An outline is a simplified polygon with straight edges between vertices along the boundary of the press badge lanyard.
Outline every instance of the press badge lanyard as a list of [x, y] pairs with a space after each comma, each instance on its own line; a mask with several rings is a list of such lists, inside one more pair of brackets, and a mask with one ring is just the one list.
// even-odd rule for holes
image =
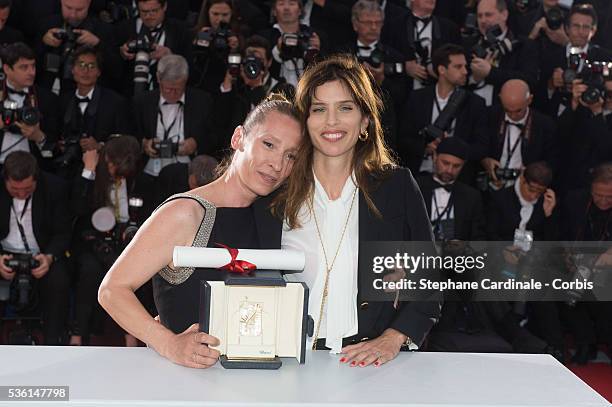
[[446, 206], [441, 213], [439, 210], [439, 207], [437, 201], [436, 195], [434, 190], [432, 195], [433, 195], [434, 206], [435, 208], [437, 217], [435, 221], [432, 221], [436, 223], [436, 224], [440, 222], [444, 216], [447, 216], [447, 219], [450, 212], [450, 211], [453, 206], [453, 195], [451, 191], [450, 195], [449, 200]]
[[11, 208], [15, 216], [15, 220], [17, 224], [25, 250], [29, 253], [31, 251], [29, 246], [27, 240], [23, 226], [21, 222], [26, 212], [28, 206], [30, 202], [30, 198], [29, 196], [26, 200], [20, 216], [18, 217], [15, 209], [13, 203], [11, 203]]
[[510, 147], [511, 140], [510, 142], [510, 128], [511, 126], [506, 123], [506, 136], [508, 141], [506, 145], [507, 155], [507, 160], [504, 165], [504, 169], [508, 169], [513, 155], [518, 147], [524, 136], [526, 129], [526, 125], [522, 128], [520, 133], [513, 146]]
[[183, 110], [183, 103], [179, 101], [179, 103], [178, 101], [179, 107], [175, 116], [173, 120], [167, 128], [164, 122], [164, 118], [163, 113], [160, 106], [158, 110], [160, 118], [160, 121], [164, 130], [164, 136], [163, 140], [169, 139], [168, 138], [169, 134], [175, 125], [180, 115], [181, 116], [182, 116]]

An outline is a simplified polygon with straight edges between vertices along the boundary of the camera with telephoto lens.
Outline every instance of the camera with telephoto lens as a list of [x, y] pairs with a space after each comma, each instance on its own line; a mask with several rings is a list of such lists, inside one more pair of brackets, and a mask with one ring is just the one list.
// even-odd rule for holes
[[48, 52], [45, 56], [45, 70], [55, 74], [62, 73], [62, 79], [72, 79], [72, 54], [78, 45], [77, 41], [80, 33], [75, 32], [73, 28], [69, 25], [67, 25], [63, 28], [61, 28], [52, 33], [53, 37], [61, 41], [61, 44], [59, 48], [59, 53]]
[[582, 79], [583, 84], [587, 85], [587, 89], [581, 94], [581, 99], [585, 104], [590, 105], [597, 103], [601, 99], [606, 100], [606, 91], [605, 82], [608, 80], [612, 80], [612, 62], [602, 62], [596, 61], [594, 62], [587, 62], [578, 76], [579, 79]]
[[236, 53], [231, 53], [228, 55], [227, 62], [227, 67], [228, 71], [233, 78], [238, 78], [240, 75], [241, 66], [242, 58], [240, 54]]
[[245, 75], [248, 79], [254, 80], [260, 76], [264, 69], [264, 62], [260, 58], [253, 54], [251, 54], [246, 56], [245, 60], [242, 63], [243, 70]]
[[150, 53], [154, 51], [156, 45], [145, 35], [143, 35], [138, 38], [127, 43], [127, 53], [135, 54], [134, 63], [134, 73], [133, 77], [134, 85], [134, 95], [144, 93], [147, 89], [149, 79], [150, 69], [149, 65], [150, 61]]
[[0, 112], [1, 117], [4, 127], [9, 129], [11, 133], [21, 134], [21, 130], [16, 125], [17, 121], [29, 126], [36, 126], [40, 121], [40, 112], [36, 107], [26, 106], [18, 107], [18, 103], [7, 98], [0, 107], [1, 111]]
[[382, 48], [377, 45], [371, 53], [369, 57], [359, 56], [358, 57], [359, 62], [366, 62], [375, 69], [377, 69], [384, 63], [384, 72], [385, 76], [404, 75], [405, 73], [405, 68], [403, 63], [399, 62], [384, 62], [385, 58], [386, 54]]
[[220, 54], [222, 54], [229, 51], [229, 44], [228, 39], [235, 34], [231, 31], [230, 26], [227, 22], [220, 22], [218, 28], [199, 32], [197, 35], [194, 43], [197, 48], [214, 51]]
[[444, 137], [444, 133], [450, 129], [453, 121], [456, 117], [458, 112], [467, 98], [469, 93], [463, 88], [456, 88], [450, 97], [447, 104], [433, 123], [422, 129], [420, 133], [424, 138], [426, 144], [430, 143], [436, 139]]
[[16, 275], [13, 281], [14, 287], [18, 293], [17, 297], [19, 306], [23, 306], [28, 304], [29, 296], [32, 286], [32, 279], [31, 270], [40, 267], [40, 262], [33, 257], [32, 253], [18, 253], [16, 254], [12, 254], [12, 258], [4, 261], [5, 266], [11, 268]]
[[545, 14], [545, 20], [547, 25], [549, 29], [553, 30], [557, 30], [562, 27], [565, 20], [565, 14], [560, 6], [556, 6], [549, 9]]
[[482, 59], [486, 58], [489, 53], [503, 56], [512, 52], [515, 47], [520, 43], [515, 40], [511, 40], [507, 37], [501, 40], [498, 38], [504, 33], [499, 25], [494, 25], [488, 29], [480, 41], [472, 47], [472, 54]]
[[309, 27], [303, 26], [298, 33], [283, 33], [281, 37], [281, 47], [280, 56], [283, 61], [298, 59], [303, 58], [308, 63], [312, 62], [318, 53], [318, 50], [310, 46], [310, 40], [313, 34], [312, 30]]
[[115, 217], [115, 210], [111, 207], [104, 207], [100, 208], [94, 212], [91, 218], [92, 225], [95, 229], [83, 232], [83, 239], [91, 244], [92, 250], [101, 263], [109, 267], [111, 266], [124, 248], [131, 242], [138, 230], [141, 224], [142, 215], [141, 211], [144, 204], [143, 198], [138, 197], [130, 197], [128, 200], [128, 222], [118, 223]]
[[153, 148], [158, 152], [159, 158], [163, 158], [167, 159], [172, 158], [178, 153], [178, 142], [173, 142], [170, 138], [165, 140], [159, 141], [153, 143]]

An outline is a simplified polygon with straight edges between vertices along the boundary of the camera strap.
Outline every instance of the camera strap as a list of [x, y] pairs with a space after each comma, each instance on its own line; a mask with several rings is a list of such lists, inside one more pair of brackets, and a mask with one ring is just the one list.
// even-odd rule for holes
[[15, 216], [15, 220], [17, 224], [18, 228], [24, 247], [27, 252], [31, 252], [25, 233], [23, 226], [21, 222], [27, 210], [27, 208], [31, 200], [31, 196], [26, 199], [26, 200], [20, 216], [17, 216], [17, 213], [14, 207], [13, 203], [11, 203], [11, 208]]
[[[434, 87], [434, 102], [436, 109], [438, 113], [438, 117], [440, 116], [443, 110], [440, 107], [437, 96], [437, 92]], [[449, 136], [453, 133], [455, 128], [453, 124], [456, 124], [456, 119], [452, 119], [454, 120], [451, 123], [451, 127], [446, 131]], [[452, 92], [448, 97], [447, 101], [450, 101], [450, 97], [452, 96]], [[431, 121], [434, 122], [434, 120]]]
[[177, 122], [179, 118], [183, 116], [183, 103], [180, 101], [178, 102], [179, 106], [176, 115], [175, 115], [173, 120], [167, 128], [165, 124], [163, 112], [162, 113], [161, 107], [158, 108], [158, 112], [161, 124], [164, 131], [164, 136], [163, 140], [167, 140], [171, 131]]
[[438, 208], [439, 208], [435, 192], [435, 188], [432, 192], [432, 194], [435, 210], [437, 216], [436, 220], [433, 221], [434, 225], [438, 224], [441, 220], [444, 220], [442, 218], [446, 216], [448, 217], [452, 208], [454, 204], [454, 198], [452, 193], [451, 191], [450, 196], [447, 204], [445, 208], [440, 212]]

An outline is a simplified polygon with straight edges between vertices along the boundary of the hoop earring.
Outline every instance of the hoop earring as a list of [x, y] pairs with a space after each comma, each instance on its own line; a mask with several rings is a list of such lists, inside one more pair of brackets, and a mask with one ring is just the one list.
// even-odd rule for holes
[[362, 133], [358, 136], [359, 140], [363, 142], [368, 141], [366, 140], [370, 137], [369, 136], [367, 129], [364, 129]]

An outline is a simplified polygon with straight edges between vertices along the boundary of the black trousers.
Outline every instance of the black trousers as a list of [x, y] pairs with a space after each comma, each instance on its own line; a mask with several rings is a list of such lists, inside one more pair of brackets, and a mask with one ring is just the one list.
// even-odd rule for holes
[[84, 251], [77, 256], [76, 278], [75, 291], [75, 329], [74, 334], [87, 338], [91, 332], [91, 327], [92, 317], [96, 310], [101, 310], [97, 300], [97, 295], [98, 289], [107, 269], [91, 251]]

